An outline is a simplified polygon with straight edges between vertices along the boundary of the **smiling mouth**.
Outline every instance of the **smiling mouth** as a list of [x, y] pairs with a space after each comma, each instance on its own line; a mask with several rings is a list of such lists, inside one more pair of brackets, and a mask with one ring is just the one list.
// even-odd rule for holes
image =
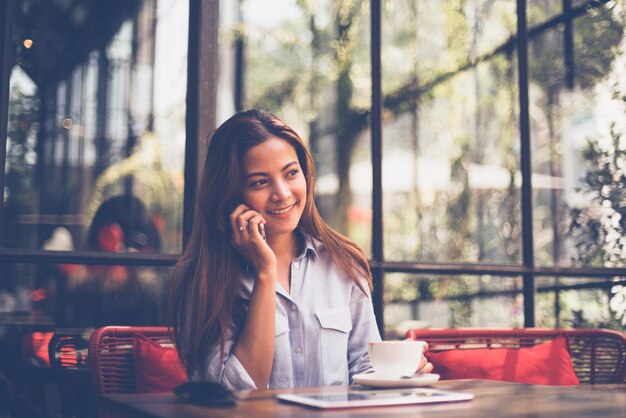
[[293, 204], [283, 209], [278, 210], [268, 211], [269, 214], [274, 215], [281, 215], [287, 213], [293, 209], [296, 204], [296, 203]]

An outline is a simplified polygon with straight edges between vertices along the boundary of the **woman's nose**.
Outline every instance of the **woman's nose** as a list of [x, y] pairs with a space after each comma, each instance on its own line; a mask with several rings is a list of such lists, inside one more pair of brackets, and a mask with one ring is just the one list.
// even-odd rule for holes
[[274, 186], [272, 192], [272, 197], [275, 201], [279, 201], [284, 200], [289, 197], [291, 193], [289, 188], [285, 181], [279, 181], [274, 183]]

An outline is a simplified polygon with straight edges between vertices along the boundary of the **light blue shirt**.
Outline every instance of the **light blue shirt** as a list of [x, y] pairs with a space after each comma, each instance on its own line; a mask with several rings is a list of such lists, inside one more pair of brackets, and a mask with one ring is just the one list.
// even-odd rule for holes
[[[380, 341], [380, 335], [377, 327], [367, 284], [364, 279], [360, 282], [369, 293], [365, 293], [333, 263], [323, 244], [307, 237], [305, 249], [291, 264], [291, 294], [277, 283], [276, 296], [275, 348], [269, 388], [307, 387], [330, 385], [346, 385], [351, 383], [354, 375], [372, 370], [367, 350], [369, 341]], [[217, 380], [233, 390], [256, 389], [255, 383], [232, 351], [244, 324], [255, 277], [247, 273], [243, 278], [242, 294], [237, 303], [230, 336], [225, 345], [225, 354], [221, 360], [219, 343], [210, 349], [204, 363], [204, 374], [194, 373], [191, 380]]]

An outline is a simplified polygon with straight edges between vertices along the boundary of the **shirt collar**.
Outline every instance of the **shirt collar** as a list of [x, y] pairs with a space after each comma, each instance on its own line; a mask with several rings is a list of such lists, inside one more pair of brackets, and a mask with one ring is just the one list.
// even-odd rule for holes
[[319, 240], [310, 236], [300, 229], [297, 229], [304, 241], [304, 248], [301, 254], [296, 258], [303, 258], [308, 255], [311, 255], [314, 259], [319, 260], [319, 256], [318, 253], [323, 245]]

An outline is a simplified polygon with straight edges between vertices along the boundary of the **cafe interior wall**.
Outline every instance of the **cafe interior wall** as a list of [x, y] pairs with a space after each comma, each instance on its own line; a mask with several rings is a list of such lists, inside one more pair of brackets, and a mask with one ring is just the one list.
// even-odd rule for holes
[[[281, 7], [269, 8], [262, 0], [220, 2], [220, 74], [215, 107], [218, 123], [237, 110], [259, 106], [279, 114], [306, 137], [318, 163], [318, 203], [325, 220], [357, 241], [371, 255], [375, 253], [372, 159], [381, 161], [383, 198], [382, 276], [376, 279], [377, 310], [388, 338], [399, 337], [408, 326], [525, 326], [526, 266], [523, 261], [519, 112], [515, 29], [516, 1], [470, 2], [455, 9], [455, 2], [383, 2], [384, 25], [382, 40], [383, 93], [382, 113], [371, 109], [371, 91], [369, 2], [320, 1], [315, 8], [307, 2], [279, 1]], [[0, 275], [4, 359], [23, 357], [21, 333], [71, 327], [84, 329], [109, 322], [117, 306], [129, 306], [128, 312], [154, 312], [139, 318], [122, 312], [122, 321], [149, 324], [163, 323], [164, 283], [183, 242], [185, 165], [188, 20], [202, 2], [61, 0], [11, 0], [15, 18], [9, 38], [11, 65], [8, 83], [7, 144], [2, 217], [2, 247], [7, 249], [79, 251], [87, 250], [86, 233], [98, 207], [113, 195], [134, 196], [142, 200], [162, 234], [159, 254], [138, 264], [123, 256], [94, 273], [93, 258], [83, 265], [58, 263], [40, 257], [35, 262], [2, 260]], [[592, 188], [584, 192], [580, 174], [586, 169], [591, 181], [595, 171], [583, 152], [587, 140], [602, 132], [602, 143], [612, 143], [606, 116], [615, 116], [616, 135], [624, 131], [624, 110], [616, 91], [624, 82], [624, 2], [562, 2], [578, 9], [590, 3], [589, 13], [601, 16], [595, 24], [612, 30], [596, 35], [607, 38], [609, 67], [572, 89], [566, 76], [564, 58], [555, 59], [558, 69], [542, 67], [538, 50], [564, 35], [561, 1], [528, 2], [530, 127], [538, 160], [533, 170], [535, 236], [536, 325], [552, 326], [608, 326], [623, 330], [624, 296], [623, 258], [600, 245], [589, 249], [589, 259], [573, 262], [569, 251], [578, 248], [572, 234], [584, 237], [603, 232], [624, 236], [621, 224], [611, 230], [611, 216], [598, 219], [595, 229], [563, 230], [563, 221], [554, 226], [554, 205], [597, 199]], [[382, 119], [384, 139], [382, 155], [371, 152], [373, 116]], [[480, 243], [480, 230], [492, 231], [495, 243], [487, 250]], [[562, 173], [550, 172], [551, 155], [562, 155]], [[580, 30], [575, 57], [585, 57], [585, 32]], [[471, 54], [461, 48], [474, 33], [477, 47]], [[130, 276], [137, 301], [123, 298]], [[557, 138], [557, 154], [544, 154], [551, 143], [546, 138]], [[582, 205], [581, 217], [593, 218], [592, 205]], [[624, 165], [612, 168], [617, 188]], [[481, 146], [495, 158], [475, 158]], [[623, 138], [617, 137], [613, 151], [624, 150]], [[475, 129], [464, 143], [460, 138], [470, 125]], [[575, 68], [592, 72], [581, 58]], [[31, 355], [30, 364], [46, 363], [44, 359]], [[550, 120], [550, 111], [559, 121], [556, 131]], [[444, 24], [450, 31], [437, 31], [431, 26]], [[478, 94], [482, 91], [497, 99], [491, 102]], [[117, 283], [97, 277], [119, 277]], [[607, 11], [615, 16], [607, 25]]]

